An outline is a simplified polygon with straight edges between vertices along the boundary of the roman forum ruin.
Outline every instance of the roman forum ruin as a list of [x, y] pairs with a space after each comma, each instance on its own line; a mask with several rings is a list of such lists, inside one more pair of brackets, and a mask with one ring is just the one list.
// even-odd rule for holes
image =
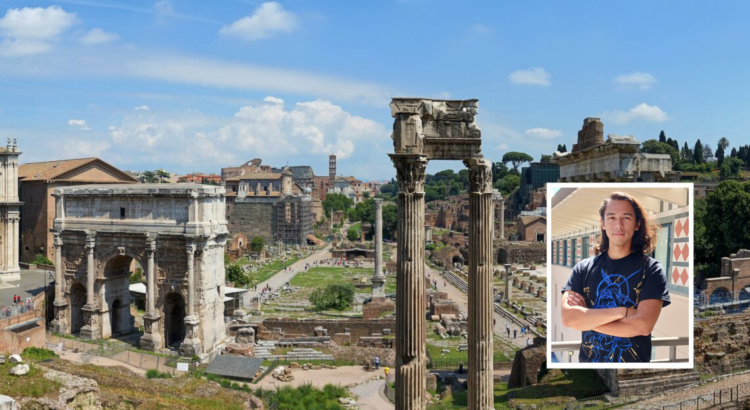
[[492, 179], [491, 164], [481, 155], [481, 132], [474, 122], [479, 100], [436, 100], [416, 98], [394, 98], [390, 104], [392, 115], [395, 119], [393, 131], [394, 153], [390, 155], [397, 172], [398, 192], [397, 298], [396, 321], [396, 409], [424, 409], [426, 401], [426, 334], [424, 265], [425, 261], [424, 212], [425, 207], [424, 192], [426, 166], [429, 160], [463, 160], [469, 171], [470, 222], [469, 227], [468, 334], [468, 410], [488, 410], [493, 408], [492, 266], [493, 262], [492, 245], [494, 224], [492, 196]]
[[56, 270], [53, 331], [66, 334], [78, 334], [87, 339], [105, 338], [130, 331], [134, 326], [130, 310], [129, 280], [133, 260], [141, 266], [147, 279], [147, 302], [141, 347], [150, 351], [170, 347], [178, 348], [182, 356], [202, 355], [214, 349], [224, 338], [223, 300], [225, 287], [224, 250], [227, 234], [223, 187], [193, 184], [141, 184], [137, 185], [84, 185], [55, 189], [56, 215], [53, 228]]

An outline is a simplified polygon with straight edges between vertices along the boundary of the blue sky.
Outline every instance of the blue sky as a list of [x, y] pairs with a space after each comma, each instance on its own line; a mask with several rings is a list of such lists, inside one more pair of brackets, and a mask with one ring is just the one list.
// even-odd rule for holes
[[[630, 134], [642, 141], [657, 137], [660, 130], [691, 147], [698, 138], [714, 147], [720, 137], [728, 138], [732, 147], [744, 143], [750, 91], [746, 78], [750, 41], [750, 3], [735, 1], [703, 3], [679, 1], [589, 2], [456, 2], [416, 0], [366, 2], [244, 1], [192, 2], [182, 1], [67, 0], [63, 1], [0, 1], [0, 138], [18, 138], [23, 162], [97, 156], [121, 168], [138, 170], [162, 168], [178, 173], [215, 171], [258, 157], [272, 165], [312, 165], [319, 176], [327, 173], [327, 154], [339, 154], [339, 172], [367, 179], [388, 179], [396, 174], [386, 154], [392, 150], [389, 99], [395, 95], [481, 100], [477, 123], [483, 131], [483, 154], [496, 162], [508, 151], [524, 151], [537, 159], [563, 143], [570, 149], [585, 116], [602, 116], [606, 134]], [[428, 172], [463, 167], [459, 162], [434, 162]]]

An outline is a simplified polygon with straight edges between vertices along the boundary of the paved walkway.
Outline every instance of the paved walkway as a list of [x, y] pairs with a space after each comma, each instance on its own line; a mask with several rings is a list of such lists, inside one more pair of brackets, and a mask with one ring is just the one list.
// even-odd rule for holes
[[[252, 299], [260, 294], [260, 290], [269, 285], [274, 291], [279, 289], [287, 282], [299, 273], [304, 271], [305, 264], [308, 264], [312, 266], [313, 262], [328, 258], [331, 258], [331, 244], [327, 244], [323, 249], [315, 251], [314, 253], [307, 257], [298, 261], [291, 265], [292, 271], [287, 271], [283, 270], [275, 274], [267, 280], [257, 285], [258, 293], [251, 289], [248, 292], [249, 296], [248, 300], [250, 305], [245, 307], [252, 307]], [[321, 265], [325, 267], [329, 265]]]
[[323, 388], [326, 384], [341, 385], [345, 386], [358, 384], [369, 380], [378, 376], [378, 373], [367, 371], [360, 366], [340, 366], [335, 369], [304, 370], [300, 368], [291, 369], [293, 375], [295, 379], [289, 382], [282, 382], [273, 378], [270, 374], [265, 376], [257, 385], [251, 385], [255, 388], [260, 387], [267, 389], [281, 388], [285, 386], [296, 387], [305, 384], [311, 384], [316, 387]]
[[370, 410], [393, 409], [395, 405], [386, 399], [381, 392], [383, 389], [385, 381], [384, 379], [375, 379], [368, 382], [349, 389], [354, 394], [358, 397], [357, 404], [360, 410]]
[[103, 367], [109, 367], [120, 366], [132, 371], [137, 374], [145, 375], [146, 371], [145, 369], [141, 369], [131, 365], [115, 360], [108, 358], [80, 353], [75, 353], [71, 351], [62, 350], [62, 351], [58, 353], [61, 358], [70, 362], [79, 363], [91, 364]]
[[[425, 273], [432, 279], [437, 279], [438, 283], [438, 291], [443, 291], [447, 293], [449, 298], [457, 302], [461, 313], [467, 316], [468, 308], [468, 296], [449, 282], [436, 270], [425, 264]], [[506, 323], [510, 325], [511, 331], [509, 340], [514, 345], [520, 348], [526, 347], [526, 338], [521, 335], [519, 326], [499, 314], [495, 312], [492, 314], [496, 321], [493, 332], [497, 335], [507, 339]], [[518, 330], [516, 339], [513, 339], [513, 329]]]
[[50, 273], [40, 270], [21, 270], [21, 279], [18, 281], [4, 281], [0, 286], [0, 305], [11, 306], [14, 295], [21, 295], [22, 299], [35, 296], [45, 291], [45, 279], [48, 287], [54, 287], [54, 273]]

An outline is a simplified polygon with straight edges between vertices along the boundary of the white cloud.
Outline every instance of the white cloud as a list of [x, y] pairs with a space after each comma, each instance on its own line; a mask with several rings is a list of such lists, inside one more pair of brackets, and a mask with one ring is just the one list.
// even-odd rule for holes
[[74, 119], [72, 119], [68, 121], [68, 125], [77, 129], [77, 130], [84, 131], [89, 131], [91, 130], [86, 123], [86, 121], [82, 119], [78, 120]]
[[538, 67], [528, 69], [515, 71], [508, 76], [511, 83], [516, 84], [538, 85], [545, 86], [551, 85], [551, 76], [544, 68]]
[[143, 106], [138, 106], [134, 108], [134, 110], [141, 111], [146, 111], [150, 110], [150, 107], [147, 105], [141, 105]]
[[179, 83], [185, 83], [223, 88], [245, 89], [325, 96], [336, 99], [342, 99], [381, 105], [386, 105], [394, 93], [379, 86], [367, 83], [355, 82], [305, 72], [266, 67], [187, 57], [163, 56], [144, 57], [122, 62], [127, 75]]
[[649, 73], [641, 72], [636, 72], [628, 74], [620, 75], [614, 79], [614, 83], [623, 89], [637, 88], [643, 90], [647, 90], [657, 83], [656, 77]]
[[85, 45], [94, 45], [101, 44], [118, 40], [119, 36], [114, 33], [105, 32], [102, 28], [94, 28], [79, 38], [79, 42]]
[[267, 2], [260, 5], [255, 11], [253, 15], [244, 17], [236, 21], [229, 25], [225, 25], [220, 29], [219, 34], [226, 35], [235, 36], [247, 41], [251, 41], [269, 38], [278, 33], [288, 33], [294, 31], [298, 26], [298, 19], [295, 14], [285, 10], [278, 2]]
[[544, 128], [533, 128], [525, 130], [525, 135], [534, 138], [548, 139], [552, 139], [561, 138], [563, 135], [562, 131]]
[[276, 97], [270, 96], [268, 96], [264, 98], [263, 101], [272, 103], [277, 104], [283, 104], [284, 102], [284, 100]]
[[495, 148], [498, 150], [508, 150], [509, 148], [508, 144], [506, 143], [501, 143]]
[[659, 107], [654, 105], [649, 105], [645, 103], [641, 103], [627, 111], [617, 110], [606, 112], [601, 116], [617, 124], [626, 124], [633, 121], [662, 122], [667, 121], [669, 118], [668, 114]]
[[280, 164], [296, 156], [308, 159], [312, 156], [326, 156], [334, 152], [341, 160], [350, 157], [357, 151], [364, 153], [372, 152], [375, 145], [390, 142], [388, 129], [375, 121], [350, 114], [341, 107], [324, 100], [318, 100], [298, 103], [288, 109], [276, 97], [267, 97], [266, 102], [243, 106], [230, 118], [217, 118], [198, 112], [171, 114], [160, 114], [141, 112], [124, 118], [120, 125], [110, 127], [108, 132], [112, 145], [112, 150], [126, 162], [139, 157], [141, 161], [157, 163], [178, 160], [181, 166], [211, 163], [219, 165], [243, 162], [248, 157], [262, 157], [265, 163]]
[[36, 54], [49, 51], [52, 47], [51, 42], [56, 40], [58, 36], [78, 21], [75, 13], [68, 13], [58, 6], [52, 6], [45, 8], [36, 8], [8, 9], [4, 17], [0, 18], [0, 33], [5, 37], [0, 44], [0, 56], [15, 56]]

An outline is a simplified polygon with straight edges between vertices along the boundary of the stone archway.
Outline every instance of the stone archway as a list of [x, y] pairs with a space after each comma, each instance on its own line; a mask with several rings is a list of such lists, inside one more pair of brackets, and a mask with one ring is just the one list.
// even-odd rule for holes
[[733, 300], [731, 293], [727, 288], [723, 287], [719, 287], [712, 292], [710, 296], [709, 303], [710, 304], [731, 302]]
[[70, 291], [71, 319], [70, 317], [71, 334], [78, 334], [85, 323], [82, 309], [85, 304], [87, 299], [86, 288], [83, 284], [76, 282], [71, 285]]
[[748, 291], [748, 287], [744, 287], [746, 288], [741, 289], [739, 293], [739, 300], [742, 301], [746, 301], [750, 300], [750, 292]]
[[130, 267], [136, 259], [126, 254], [119, 254], [118, 254], [105, 261], [101, 276], [103, 278], [101, 289], [103, 302], [101, 306], [106, 306], [108, 313], [102, 320], [102, 337], [109, 337], [130, 332], [134, 321], [129, 308], [130, 302], [130, 295], [129, 291], [131, 271]]
[[183, 296], [175, 292], [167, 294], [164, 304], [165, 324], [165, 339], [167, 347], [179, 347], [185, 338], [186, 334], [184, 323], [186, 315], [185, 302]]

